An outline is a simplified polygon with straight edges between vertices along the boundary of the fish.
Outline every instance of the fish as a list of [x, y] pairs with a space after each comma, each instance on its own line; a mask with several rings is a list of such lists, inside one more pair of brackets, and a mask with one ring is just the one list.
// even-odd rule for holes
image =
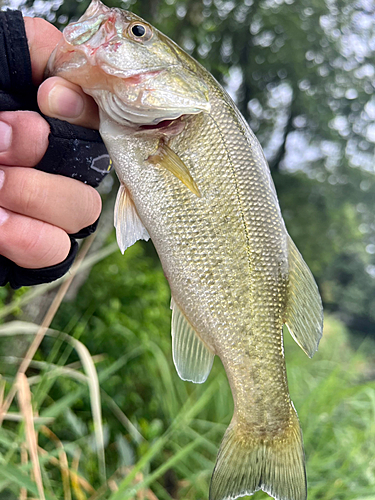
[[262, 490], [278, 500], [306, 500], [307, 494], [304, 449], [298, 416], [289, 395], [283, 345], [283, 324], [306, 355], [313, 357], [322, 335], [322, 304], [318, 288], [311, 272], [287, 232], [268, 165], [258, 140], [228, 94], [209, 72], [171, 40], [147, 22], [131, 12], [106, 6], [98, 0], [93, 0], [80, 20], [68, 25], [47, 66], [48, 75], [60, 76], [82, 87], [98, 104], [100, 116], [100, 133], [111, 157], [120, 185], [115, 206], [115, 224], [118, 244], [122, 252], [137, 241], [152, 239], [171, 290], [171, 310], [172, 356], [178, 375], [184, 380], [202, 384], [207, 379], [215, 356], [220, 357], [233, 394], [234, 414], [220, 446], [210, 485], [209, 500], [230, 500]]

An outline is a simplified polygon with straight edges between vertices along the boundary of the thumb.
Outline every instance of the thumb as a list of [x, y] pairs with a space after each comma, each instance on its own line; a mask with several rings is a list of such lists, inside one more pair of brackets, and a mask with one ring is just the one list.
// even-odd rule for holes
[[42, 82], [45, 69], [48, 60], [51, 53], [61, 38], [62, 34], [58, 29], [48, 22], [43, 19], [39, 18], [24, 17], [25, 30], [28, 42], [31, 61], [33, 82], [37, 86]]
[[50, 117], [56, 118], [67, 121], [73, 124], [95, 129], [99, 129], [99, 118], [98, 109], [93, 99], [83, 92], [80, 87], [60, 77], [51, 77], [44, 81], [39, 88], [38, 93], [38, 104], [42, 113]]
[[[61, 78], [56, 77], [52, 77], [43, 82], [38, 91], [38, 104], [42, 113], [50, 117], [61, 119], [77, 125], [97, 129], [99, 125], [98, 109], [92, 98], [83, 93], [81, 88]], [[43, 81], [43, 77], [46, 66], [51, 53], [61, 38], [62, 34], [57, 28], [43, 19], [37, 18], [25, 17], [24, 19], [26, 34], [28, 41], [31, 60], [33, 81], [37, 86]]]

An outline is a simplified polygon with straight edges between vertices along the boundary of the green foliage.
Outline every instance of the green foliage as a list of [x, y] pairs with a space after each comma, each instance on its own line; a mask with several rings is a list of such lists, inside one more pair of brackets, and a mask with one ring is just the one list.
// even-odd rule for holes
[[[151, 245], [137, 243], [122, 256], [118, 250], [96, 265], [79, 293], [79, 299], [62, 304], [36, 360], [32, 364], [28, 379], [32, 389], [34, 409], [44, 421], [35, 423], [39, 433], [39, 444], [47, 453], [39, 455], [46, 497], [59, 500], [67, 497], [58, 460], [64, 450], [71, 475], [67, 485], [75, 499], [134, 499], [137, 490], [140, 498], [148, 498], [150, 488], [159, 500], [206, 498], [220, 440], [232, 416], [233, 408], [231, 392], [221, 363], [216, 359], [208, 381], [200, 386], [184, 382], [178, 378], [172, 362], [170, 335], [169, 289]], [[371, 444], [375, 438], [375, 385], [371, 378], [375, 346], [370, 340], [354, 351], [348, 340], [348, 333], [339, 321], [328, 316], [320, 349], [311, 361], [285, 332], [288, 375], [291, 395], [299, 414], [304, 436], [309, 484], [309, 500], [351, 500], [355, 498], [370, 500], [375, 484], [375, 468]], [[0, 431], [0, 457], [4, 478], [0, 480], [0, 498], [18, 498], [21, 487], [27, 487], [32, 495], [33, 489], [30, 479], [30, 463], [20, 466], [20, 451], [24, 436], [24, 427], [21, 423], [5, 421]], [[95, 391], [90, 390], [87, 377], [93, 362], [96, 367], [100, 388], [100, 404], [103, 414], [103, 428], [107, 483], [100, 477], [100, 455], [94, 429], [92, 408]], [[1, 351], [17, 335], [35, 333], [37, 326], [18, 322], [0, 327]], [[253, 498], [265, 500], [267, 496], [259, 491]], [[6, 370], [4, 375], [9, 383], [13, 380]], [[90, 357], [83, 349], [84, 344], [89, 347]], [[77, 486], [74, 474], [81, 478]], [[14, 404], [10, 412], [17, 412]]]
[[[375, 138], [375, 102], [372, 96], [375, 84], [371, 45], [374, 33], [373, 9], [366, 1], [284, 0], [106, 0], [108, 5], [130, 9], [152, 23], [173, 39], [211, 71], [218, 80], [227, 86], [264, 148], [274, 176], [283, 211], [290, 222], [288, 226], [298, 246], [316, 275], [326, 307], [341, 314], [342, 319], [357, 330], [371, 332], [375, 326], [373, 301], [369, 297], [375, 297], [375, 183], [374, 170]], [[39, 11], [60, 28], [83, 13], [90, 1], [64, 0], [61, 5], [56, 4], [48, 11], [47, 5], [28, 0], [25, 5]], [[341, 279], [351, 269], [351, 279]]]
[[339, 211], [337, 207], [338, 192], [336, 186], [311, 180], [302, 173], [287, 175], [277, 172], [274, 177], [287, 228], [312, 271], [318, 283], [325, 306], [328, 310], [336, 312], [356, 330], [371, 334], [375, 323], [375, 301], [374, 278], [366, 271], [371, 265], [371, 257], [365, 250], [363, 243], [363, 234], [359, 229], [358, 212], [348, 197], [343, 199]]

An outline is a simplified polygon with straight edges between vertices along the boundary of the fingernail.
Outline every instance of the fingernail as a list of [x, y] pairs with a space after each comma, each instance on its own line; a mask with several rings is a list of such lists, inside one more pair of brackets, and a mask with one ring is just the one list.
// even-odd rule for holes
[[9, 213], [7, 211], [0, 207], [0, 227], [3, 223], [7, 222], [6, 221], [9, 217]]
[[0, 152], [4, 152], [8, 150], [11, 144], [12, 140], [12, 127], [6, 123], [2, 121], [0, 121]]
[[73, 90], [68, 88], [61, 85], [55, 85], [52, 89], [49, 94], [48, 101], [50, 110], [53, 114], [58, 115], [61, 117], [70, 118], [74, 118], [78, 117], [82, 114], [84, 106], [84, 102], [82, 96], [78, 93]]

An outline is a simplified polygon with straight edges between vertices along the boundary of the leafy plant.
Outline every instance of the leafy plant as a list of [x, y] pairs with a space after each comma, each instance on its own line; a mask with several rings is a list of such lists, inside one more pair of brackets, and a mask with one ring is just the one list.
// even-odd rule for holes
[[[196, 386], [179, 380], [172, 363], [169, 327], [169, 289], [150, 245], [137, 244], [122, 255], [116, 251], [97, 264], [80, 292], [79, 301], [63, 303], [45, 335], [42, 345], [22, 381], [21, 393], [8, 412], [0, 432], [0, 498], [25, 498], [110, 500], [125, 499], [178, 499], [195, 500], [206, 497], [219, 443], [233, 412], [231, 393], [220, 361], [216, 359], [212, 372], [206, 384]], [[375, 351], [373, 343], [367, 340], [355, 353], [348, 339], [348, 333], [339, 321], [328, 316], [321, 346], [312, 361], [308, 359], [285, 331], [288, 374], [291, 394], [299, 414], [304, 433], [310, 500], [350, 500], [356, 498], [371, 500], [375, 479], [375, 467], [372, 456], [372, 444], [374, 438], [375, 384], [371, 380], [371, 364]], [[35, 335], [40, 327], [31, 323], [13, 320], [0, 327], [1, 350], [6, 353], [6, 343], [17, 337]], [[3, 384], [8, 389], [16, 381], [5, 373]], [[266, 499], [266, 494], [258, 492], [254, 499]], [[5, 363], [13, 364], [19, 360], [9, 359]]]

